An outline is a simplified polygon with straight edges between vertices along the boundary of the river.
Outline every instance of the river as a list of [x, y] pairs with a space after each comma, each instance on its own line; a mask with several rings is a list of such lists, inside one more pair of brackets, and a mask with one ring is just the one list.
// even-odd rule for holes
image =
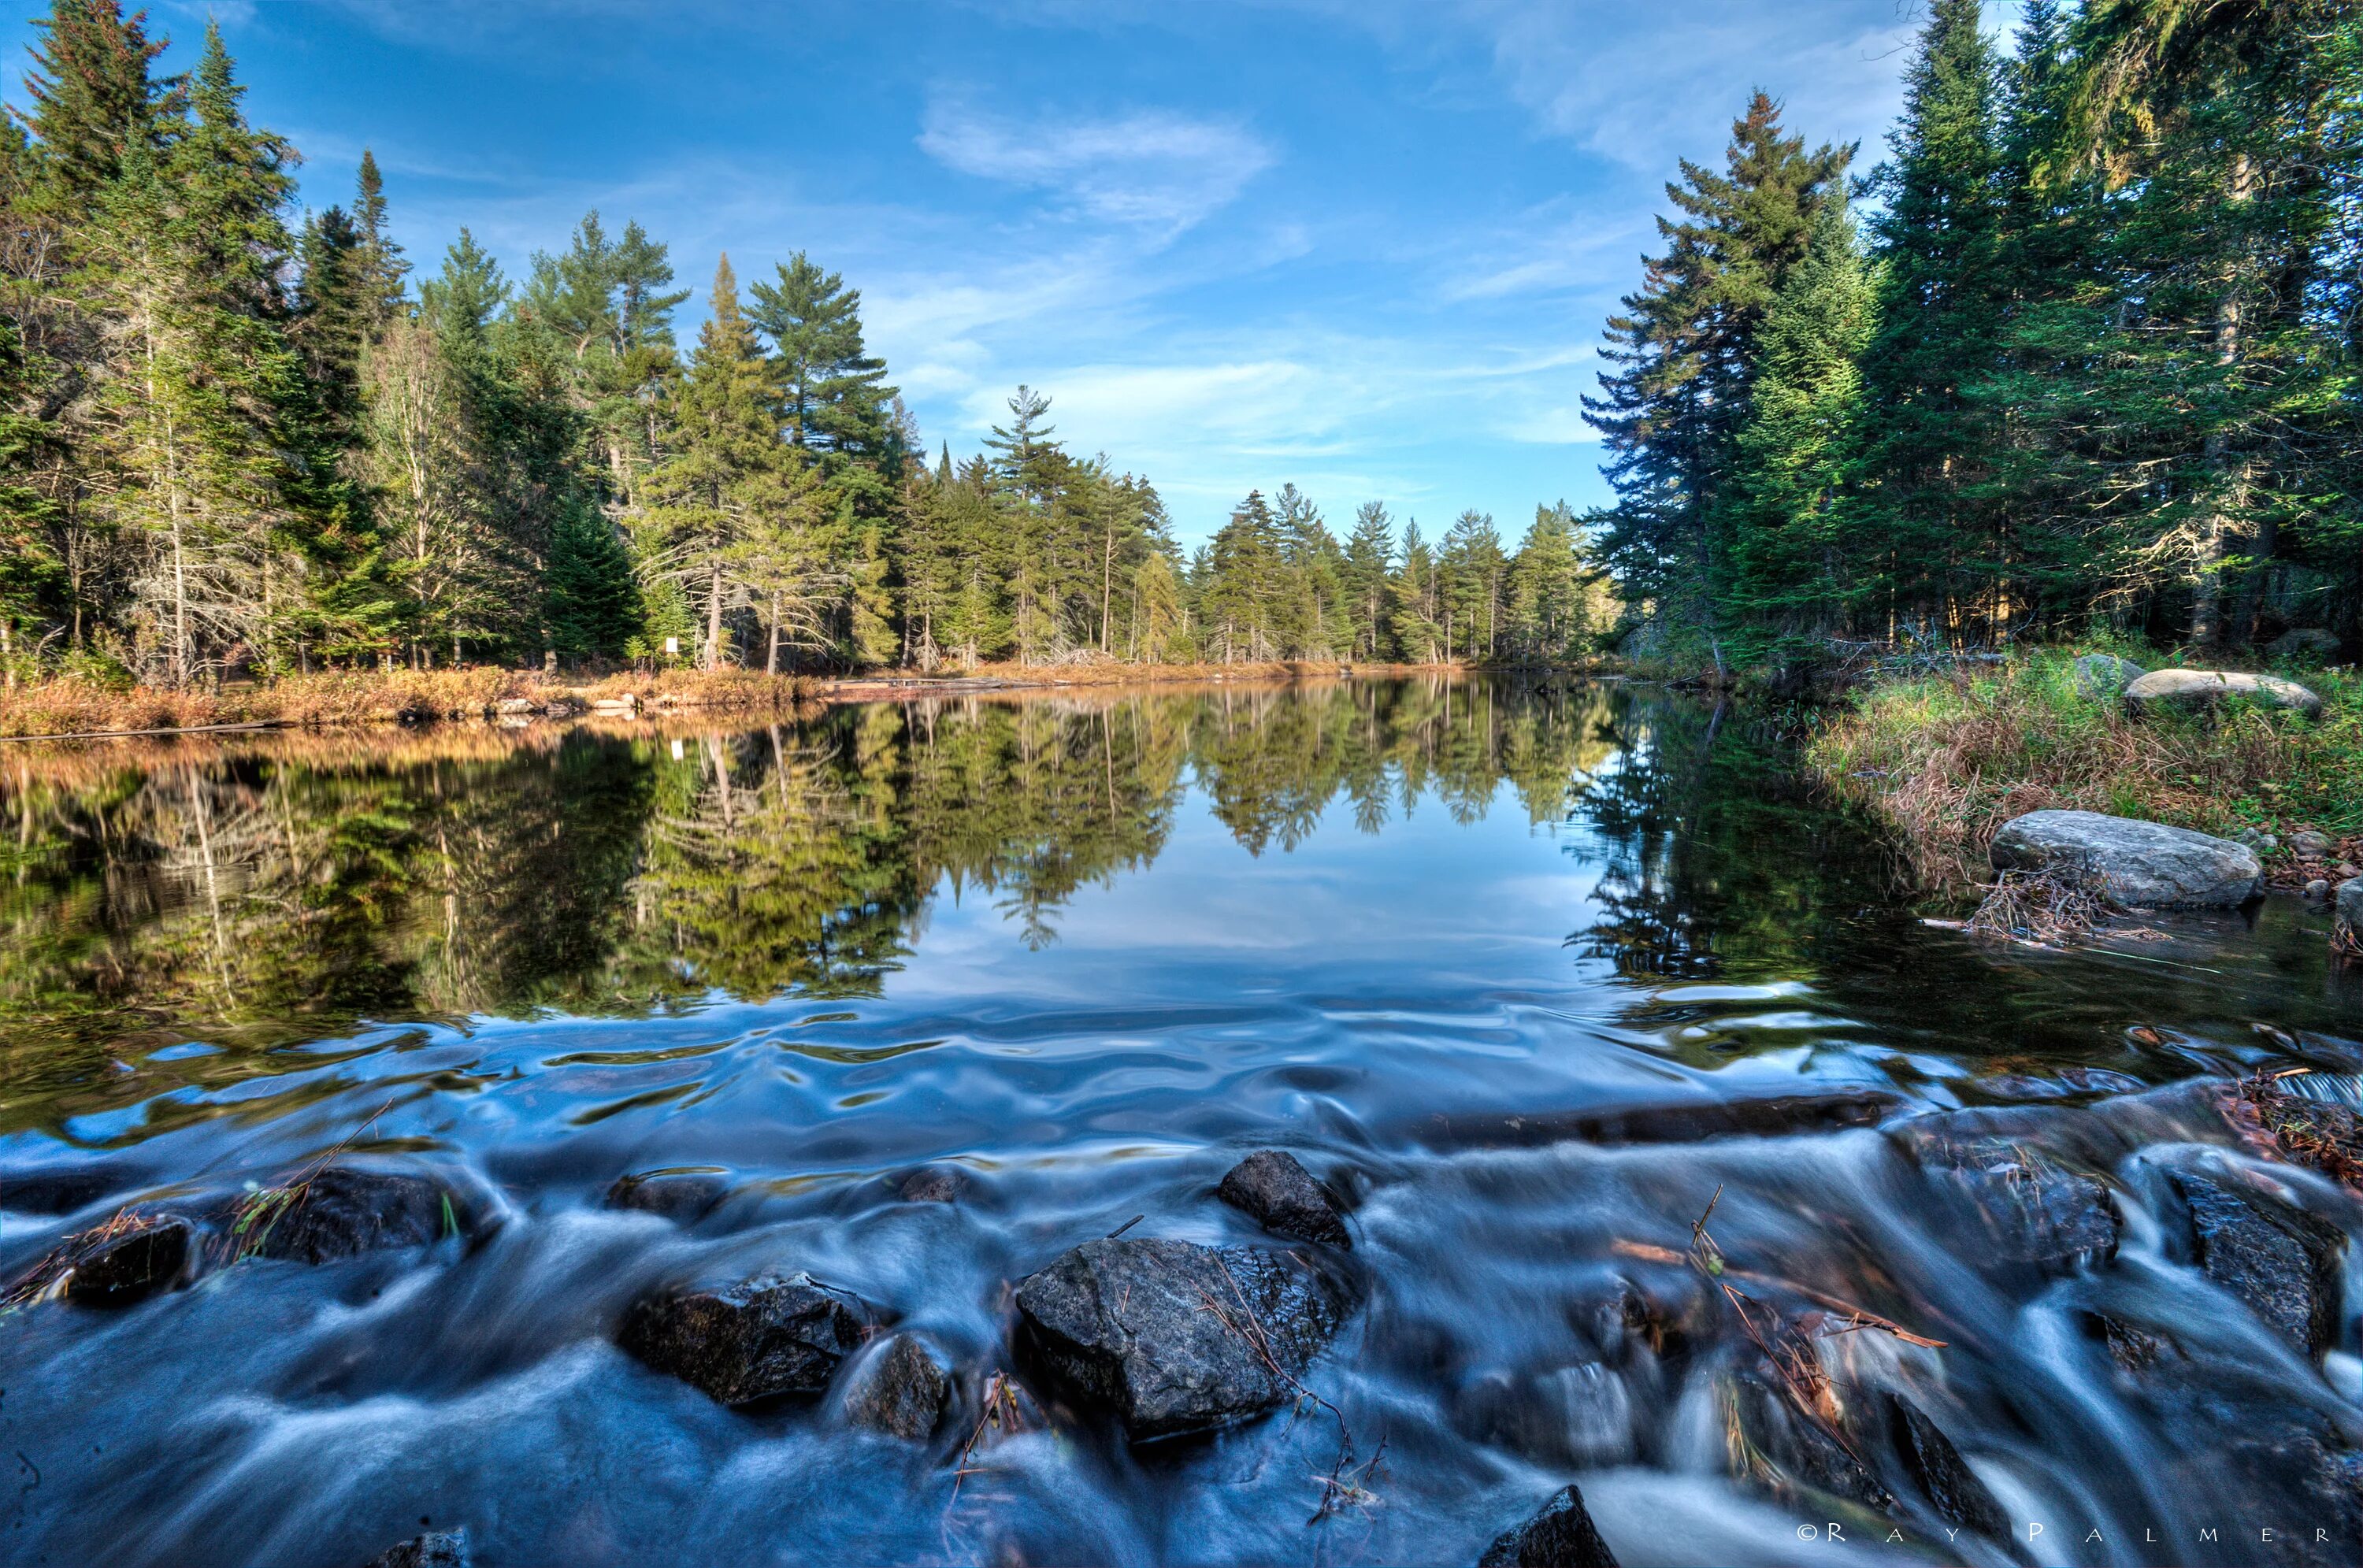
[[[1800, 779], [1784, 739], [1748, 712], [1613, 683], [1435, 680], [1069, 691], [836, 707], [766, 728], [529, 726], [0, 752], [0, 1275], [15, 1280], [121, 1211], [204, 1214], [331, 1163], [427, 1173], [465, 1211], [438, 1240], [316, 1264], [204, 1251], [169, 1287], [119, 1307], [28, 1296], [0, 1317], [0, 1559], [20, 1563], [348, 1568], [422, 1530], [462, 1530], [478, 1564], [1466, 1563], [1570, 1481], [1623, 1564], [2315, 1562], [2363, 1560], [2357, 1195], [2239, 1136], [2219, 1091], [2258, 1070], [2363, 1069], [2363, 978], [2332, 969], [2323, 911], [2288, 898], [2075, 953], [2028, 951], [1935, 928], [1891, 846]], [[1365, 1297], [1289, 1408], [1209, 1437], [1137, 1444], [1037, 1375], [1013, 1336], [1012, 1286], [1074, 1244], [1112, 1232], [1247, 1245], [1269, 1240], [1213, 1190], [1239, 1157], [1287, 1148], [1340, 1198]], [[910, 1442], [850, 1428], [839, 1391], [731, 1409], [618, 1349], [618, 1324], [652, 1291], [773, 1269], [806, 1271], [942, 1348], [955, 1387], [933, 1437]], [[2193, 1193], [2229, 1186], [2313, 1217], [2327, 1327], [2296, 1345], [2209, 1263]], [[606, 1201], [619, 1176], [692, 1168], [727, 1191], [689, 1224]], [[1887, 1501], [1817, 1464], [1812, 1400]], [[979, 1430], [997, 1375], [1025, 1390], [1023, 1430]], [[1801, 1391], [1763, 1360], [1803, 1345]], [[1951, 1462], [1904, 1453], [1925, 1426]], [[1974, 1500], [1937, 1498], [1957, 1460]]]

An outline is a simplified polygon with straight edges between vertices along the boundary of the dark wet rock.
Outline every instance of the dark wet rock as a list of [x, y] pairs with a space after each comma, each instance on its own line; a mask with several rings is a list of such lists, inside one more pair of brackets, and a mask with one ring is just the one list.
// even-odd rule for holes
[[2119, 1241], [2119, 1220], [2104, 1185], [2091, 1176], [2065, 1173], [2027, 1160], [1957, 1172], [1999, 1255], [2009, 1261], [2058, 1269], [2113, 1257]]
[[2128, 660], [2104, 654], [2093, 654], [2076, 658], [2071, 667], [2074, 690], [2079, 696], [2088, 701], [2115, 701], [2121, 698], [2125, 689], [2146, 673], [2142, 667]]
[[1941, 1516], [1953, 1524], [1998, 1540], [2009, 1536], [2010, 1524], [2002, 1506], [1970, 1469], [1954, 1444], [1925, 1413], [1902, 1394], [1890, 1391], [1886, 1397], [1892, 1441], [1903, 1468]]
[[1347, 1249], [1352, 1245], [1335, 1197], [1292, 1155], [1278, 1150], [1261, 1150], [1245, 1158], [1222, 1179], [1217, 1195], [1226, 1202], [1255, 1218], [1268, 1231]]
[[846, 1394], [846, 1417], [850, 1423], [909, 1441], [923, 1441], [934, 1431], [950, 1389], [950, 1364], [928, 1340], [914, 1332], [895, 1333], [860, 1365]]
[[2047, 810], [2025, 814], [2003, 825], [1992, 841], [1989, 858], [1997, 871], [2047, 871], [2070, 879], [2119, 906], [2140, 908], [2201, 907], [2235, 908], [2250, 901], [2261, 887], [2262, 867], [2254, 850], [2233, 841], [2155, 823], [2088, 812]]
[[2292, 710], [2313, 718], [2322, 712], [2323, 701], [2319, 695], [2300, 683], [2277, 677], [2232, 671], [2167, 669], [2147, 673], [2125, 688], [2123, 700], [2129, 710], [2137, 715], [2159, 709], [2205, 710], [2235, 697], [2262, 707]]
[[288, 1185], [248, 1194], [234, 1203], [226, 1225], [239, 1253], [318, 1264], [378, 1251], [426, 1245], [448, 1234], [466, 1231], [468, 1216], [461, 1203], [438, 1183], [423, 1176], [359, 1166], [331, 1166]]
[[2087, 1334], [2101, 1342], [2109, 1357], [2121, 1372], [2137, 1375], [2154, 1369], [2168, 1358], [2180, 1355], [2171, 1341], [2110, 1313], [2088, 1312], [2082, 1315]]
[[2328, 1223], [2265, 1195], [2186, 1171], [2172, 1174], [2171, 1183], [2191, 1211], [2194, 1260], [2205, 1276], [2236, 1296], [2302, 1355], [2312, 1356], [2333, 1345], [2337, 1334], [2344, 1235]]
[[83, 1306], [127, 1306], [169, 1288], [186, 1276], [195, 1250], [195, 1229], [182, 1216], [140, 1216], [130, 1222], [113, 1224], [86, 1238], [75, 1251], [66, 1287], [67, 1298]]
[[1685, 1356], [1697, 1342], [1714, 1335], [1717, 1301], [1700, 1275], [1685, 1267], [1649, 1273], [1643, 1280], [1618, 1278], [1605, 1297], [1580, 1297], [1571, 1315], [1608, 1359], [1622, 1364], [1640, 1350], [1661, 1361]]
[[2338, 883], [2335, 892], [2333, 905], [2336, 922], [2343, 934], [2358, 941], [2363, 941], [2363, 877], [2356, 877]]
[[1480, 1560], [1479, 1568], [1617, 1568], [1617, 1561], [1594, 1526], [1577, 1486], [1566, 1485], [1526, 1522], [1495, 1539]]
[[426, 1533], [392, 1547], [369, 1561], [361, 1568], [470, 1568], [464, 1532], [446, 1533]]
[[1456, 1423], [1475, 1441], [1507, 1449], [1544, 1464], [1584, 1469], [1631, 1463], [1636, 1456], [1635, 1400], [1619, 1374], [1601, 1362], [1584, 1362], [1532, 1372], [1490, 1371], [1472, 1379], [1458, 1391], [1452, 1405]]
[[967, 1185], [965, 1174], [954, 1167], [932, 1165], [911, 1171], [900, 1177], [896, 1185], [897, 1195], [904, 1202], [953, 1204], [964, 1194]]
[[627, 1175], [618, 1178], [607, 1191], [604, 1201], [607, 1208], [652, 1213], [683, 1225], [693, 1223], [718, 1205], [730, 1190], [727, 1177], [719, 1172], [700, 1169], [671, 1168]]
[[1178, 1241], [1121, 1238], [1085, 1242], [1024, 1281], [1015, 1296], [1025, 1345], [1057, 1381], [1115, 1414], [1136, 1441], [1206, 1430], [1260, 1415], [1293, 1397], [1296, 1378], [1334, 1335], [1351, 1307], [1348, 1293], [1336, 1279], [1287, 1255], [1249, 1246], [1212, 1248]]
[[618, 1339], [624, 1349], [650, 1366], [687, 1382], [725, 1405], [745, 1405], [789, 1395], [817, 1393], [825, 1387], [841, 1362], [864, 1342], [866, 1312], [858, 1298], [800, 1274], [790, 1276], [764, 1275], [725, 1286], [671, 1291], [644, 1298], [628, 1312]]
[[[1765, 1365], [1755, 1373], [1739, 1375], [1731, 1384], [1732, 1411], [1756, 1461], [1773, 1471], [1767, 1478], [1781, 1493], [1799, 1485], [1887, 1513], [1896, 1506], [1892, 1495], [1824, 1423], [1805, 1417], [1777, 1387], [1777, 1374]], [[1741, 1454], [1733, 1458], [1745, 1469]]]

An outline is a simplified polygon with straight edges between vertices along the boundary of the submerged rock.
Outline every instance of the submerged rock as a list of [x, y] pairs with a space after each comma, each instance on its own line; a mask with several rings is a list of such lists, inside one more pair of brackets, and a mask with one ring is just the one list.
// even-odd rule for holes
[[2063, 1172], [2030, 1157], [1963, 1169], [1954, 1174], [1980, 1217], [1997, 1255], [2009, 1261], [2060, 1269], [2089, 1262], [2103, 1262], [2113, 1256], [2119, 1242], [2119, 1220], [2104, 1185], [2091, 1176]]
[[1212, 1248], [1177, 1241], [1122, 1238], [1093, 1242], [1071, 1250], [1021, 1284], [1015, 1300], [1027, 1349], [1061, 1384], [1115, 1415], [1136, 1441], [1211, 1430], [1260, 1415], [1294, 1397], [1296, 1378], [1335, 1334], [1350, 1308], [1350, 1297], [1339, 1282], [1283, 1254], [1248, 1246]]
[[2255, 852], [2232, 841], [2154, 823], [2087, 812], [2047, 810], [2025, 814], [2003, 825], [1992, 841], [1990, 858], [1996, 870], [2049, 871], [2071, 878], [2121, 907], [2236, 907], [2250, 901], [2261, 886], [2262, 867]]
[[1801, 1485], [1885, 1513], [1893, 1509], [1896, 1500], [1881, 1482], [1823, 1423], [1807, 1418], [1777, 1388], [1778, 1375], [1766, 1364], [1758, 1371], [1736, 1375], [1730, 1385], [1731, 1412], [1736, 1425], [1729, 1434], [1735, 1470], [1743, 1474], [1754, 1470], [1779, 1493]]
[[2131, 684], [2146, 673], [2142, 667], [2130, 661], [2106, 654], [2092, 654], [2077, 658], [2072, 665], [2072, 680], [2077, 695], [2088, 701], [2117, 701]]
[[909, 1441], [923, 1441], [934, 1431], [950, 1389], [950, 1364], [927, 1339], [912, 1332], [895, 1334], [860, 1364], [846, 1395], [846, 1417], [850, 1423]]
[[73, 1255], [65, 1290], [68, 1300], [89, 1306], [122, 1306], [144, 1299], [180, 1282], [188, 1272], [194, 1252], [194, 1229], [187, 1220], [176, 1215], [139, 1216], [112, 1223], [87, 1236]]
[[1918, 1407], [1900, 1393], [1890, 1392], [1886, 1397], [1892, 1441], [1903, 1467], [1941, 1516], [1953, 1524], [1995, 1539], [2007, 1539], [2011, 1529], [2007, 1515], [1984, 1484], [1976, 1476], [1951, 1441]]
[[625, 1175], [610, 1186], [604, 1201], [607, 1208], [652, 1213], [683, 1225], [691, 1224], [712, 1210], [730, 1192], [727, 1178], [717, 1171], [694, 1168], [670, 1168]]
[[2202, 710], [2235, 697], [2264, 707], [2296, 711], [2310, 717], [2320, 715], [2324, 701], [2304, 685], [2280, 678], [2243, 672], [2167, 668], [2145, 674], [2125, 688], [2123, 701], [2136, 714], [2161, 709]]
[[1279, 1234], [1349, 1249], [1352, 1242], [1344, 1224], [1336, 1198], [1291, 1154], [1278, 1150], [1262, 1150], [1245, 1158], [1226, 1176], [1217, 1189], [1221, 1199], [1256, 1218], [1267, 1231]]
[[1495, 1539], [1480, 1560], [1479, 1568], [1617, 1568], [1617, 1560], [1600, 1535], [1575, 1485], [1569, 1485], [1557, 1493], [1530, 1519]]
[[858, 1298], [799, 1274], [790, 1276], [762, 1275], [726, 1286], [673, 1291], [642, 1299], [627, 1315], [618, 1339], [623, 1348], [649, 1366], [687, 1382], [725, 1405], [745, 1405], [787, 1395], [818, 1393], [865, 1337], [865, 1311]]
[[2205, 1276], [2236, 1296], [2302, 1355], [2311, 1357], [2330, 1347], [2336, 1340], [2345, 1238], [2337, 1228], [2267, 1196], [2189, 1172], [2176, 1172], [2170, 1180], [2190, 1210], [2195, 1261]]
[[292, 1260], [316, 1264], [353, 1257], [374, 1251], [418, 1246], [466, 1230], [462, 1208], [440, 1184], [423, 1176], [356, 1166], [331, 1166], [295, 1182], [247, 1194], [233, 1205], [225, 1225], [238, 1254]]
[[425, 1533], [390, 1548], [369, 1561], [361, 1568], [470, 1568], [464, 1532], [440, 1533]]
[[965, 1175], [954, 1166], [931, 1165], [920, 1167], [905, 1174], [896, 1183], [897, 1196], [904, 1202], [955, 1203], [964, 1192], [967, 1183]]

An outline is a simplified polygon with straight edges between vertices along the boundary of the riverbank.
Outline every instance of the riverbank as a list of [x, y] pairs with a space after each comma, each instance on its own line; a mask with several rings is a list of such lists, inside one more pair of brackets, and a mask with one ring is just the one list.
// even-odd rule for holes
[[[2322, 876], [2363, 857], [2363, 681], [2348, 671], [2310, 671], [2301, 677], [2325, 704], [2318, 720], [2235, 704], [2213, 715], [2128, 715], [2120, 701], [2080, 691], [2071, 654], [2045, 652], [1962, 676], [1891, 679], [1858, 691], [1836, 715], [1817, 725], [1806, 746], [1807, 760], [1836, 793], [1869, 810], [1899, 833], [1925, 877], [1939, 885], [1980, 878], [1987, 846], [2000, 825], [2023, 812], [2049, 808], [2079, 809], [2151, 820], [2227, 836], [2246, 832], [2276, 836], [2280, 845], [2265, 858], [2275, 882], [2302, 886], [2310, 862]], [[2302, 833], [2319, 833], [2331, 841], [2324, 855], [2302, 858], [2291, 845]]]
[[49, 680], [0, 690], [0, 739], [72, 739], [275, 728], [331, 728], [494, 718], [505, 712], [570, 716], [627, 705], [630, 711], [787, 712], [810, 702], [1114, 685], [1287, 680], [1444, 672], [1459, 667], [1378, 665], [1305, 661], [1220, 665], [1137, 665], [1110, 660], [1060, 665], [987, 664], [958, 674], [890, 670], [838, 677], [678, 669], [584, 678], [483, 667], [428, 671], [330, 671], [212, 690], [115, 689], [72, 679]]

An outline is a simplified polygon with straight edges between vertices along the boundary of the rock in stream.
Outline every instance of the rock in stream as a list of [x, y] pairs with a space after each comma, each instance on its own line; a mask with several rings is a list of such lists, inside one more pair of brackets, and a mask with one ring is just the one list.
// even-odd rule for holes
[[722, 1404], [739, 1407], [789, 1395], [818, 1393], [866, 1337], [866, 1311], [858, 1298], [799, 1273], [790, 1276], [766, 1275], [727, 1286], [665, 1292], [645, 1298], [628, 1312], [618, 1339], [623, 1348], [647, 1364], [697, 1387]]
[[2065, 876], [2124, 908], [2203, 907], [2234, 909], [2253, 900], [2261, 887], [2263, 867], [2253, 850], [2231, 841], [2159, 823], [2088, 812], [2047, 810], [2026, 813], [2003, 825], [1992, 841], [1990, 858], [1996, 870], [2047, 871]]
[[895, 1333], [858, 1368], [846, 1393], [845, 1414], [850, 1424], [913, 1441], [924, 1441], [934, 1431], [950, 1390], [950, 1365], [938, 1349], [919, 1333]]
[[2240, 1298], [2302, 1356], [2313, 1357], [2335, 1343], [2337, 1333], [2345, 1242], [2343, 1233], [2321, 1220], [2258, 1193], [2188, 1171], [2175, 1173], [2169, 1179], [2190, 1210], [2195, 1261], [2205, 1276]]
[[1291, 1154], [1265, 1149], [1245, 1158], [1226, 1176], [1217, 1189], [1220, 1198], [1257, 1219], [1265, 1229], [1276, 1234], [1350, 1249], [1352, 1243], [1335, 1198]]
[[1259, 1415], [1295, 1397], [1295, 1380], [1341, 1327], [1352, 1302], [1339, 1281], [1289, 1255], [1250, 1246], [1209, 1247], [1170, 1240], [1117, 1238], [1077, 1246], [1022, 1283], [1015, 1297], [1025, 1345], [1059, 1384], [1117, 1417], [1135, 1441], [1210, 1430]]
[[1479, 1568], [1618, 1568], [1617, 1561], [1599, 1533], [1575, 1485], [1566, 1485], [1525, 1522], [1495, 1539], [1480, 1560]]

